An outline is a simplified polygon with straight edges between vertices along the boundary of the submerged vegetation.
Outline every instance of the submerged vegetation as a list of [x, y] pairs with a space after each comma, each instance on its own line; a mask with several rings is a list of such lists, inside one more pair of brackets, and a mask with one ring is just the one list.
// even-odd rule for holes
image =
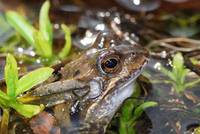
[[168, 31], [172, 36], [179, 37], [179, 36], [190, 37], [194, 36], [199, 33], [199, 28], [197, 27], [199, 27], [198, 23], [200, 19], [200, 14], [196, 13], [198, 14], [192, 14], [194, 15], [188, 14], [186, 12], [185, 16], [184, 14], [179, 12], [179, 13], [172, 15], [163, 16], [162, 18], [169, 24], [168, 27], [169, 27]]
[[122, 134], [136, 134], [136, 131], [135, 126], [139, 118], [141, 117], [144, 110], [150, 107], [153, 107], [158, 105], [158, 103], [153, 101], [149, 101], [139, 100], [136, 98], [140, 96], [140, 89], [138, 86], [136, 89], [135, 87], [135, 92], [132, 96], [132, 98], [127, 99], [124, 103], [121, 109], [121, 114], [119, 118], [119, 133]]
[[42, 6], [39, 17], [39, 30], [38, 30], [34, 27], [22, 16], [16, 12], [12, 11], [8, 11], [6, 14], [6, 16], [7, 20], [12, 27], [31, 45], [35, 48], [36, 52], [36, 54], [44, 58], [48, 59], [49, 63], [51, 64], [55, 62], [55, 60], [62, 59], [66, 57], [69, 54], [71, 46], [71, 34], [69, 28], [64, 24], [61, 25], [62, 28], [65, 34], [65, 42], [66, 42], [63, 48], [58, 55], [57, 57], [56, 54], [53, 54], [53, 28], [49, 18], [50, 1], [46, 1]]
[[181, 53], [178, 53], [174, 55], [172, 62], [172, 70], [170, 70], [162, 66], [160, 67], [160, 71], [164, 74], [170, 78], [169, 83], [171, 83], [172, 84], [174, 89], [177, 93], [181, 93], [184, 92], [185, 89], [190, 88], [194, 86], [200, 82], [200, 79], [194, 80], [192, 82], [188, 82], [186, 79], [186, 75], [187, 76], [189, 72], [189, 68], [188, 70], [184, 65], [184, 62], [183, 57]]
[[114, 133], [112, 128], [113, 126], [117, 126], [118, 130], [116, 131], [120, 134], [136, 134], [137, 132], [136, 125], [138, 121], [142, 116], [144, 112], [147, 108], [158, 106], [158, 103], [154, 101], [144, 101], [144, 100], [139, 98], [141, 95], [141, 89], [139, 85], [137, 83], [134, 88], [134, 92], [132, 96], [125, 101], [119, 111], [116, 115], [116, 116], [111, 123], [111, 125], [109, 129], [108, 130], [110, 131], [109, 134], [113, 132]]
[[23, 93], [29, 90], [33, 87], [41, 83], [50, 77], [53, 71], [53, 69], [46, 67], [40, 68], [29, 73], [20, 78], [19, 79], [17, 64], [15, 58], [10, 54], [7, 55], [5, 70], [6, 94], [2, 91], [4, 90], [0, 90], [0, 106], [3, 110], [3, 115], [0, 128], [0, 134], [5, 134], [7, 131], [7, 127], [9, 120], [9, 114], [10, 108], [15, 109], [18, 113], [27, 118], [31, 118], [33, 116], [37, 114], [44, 109], [44, 105], [37, 106], [39, 105], [34, 105], [24, 104], [18, 100], [18, 97]]

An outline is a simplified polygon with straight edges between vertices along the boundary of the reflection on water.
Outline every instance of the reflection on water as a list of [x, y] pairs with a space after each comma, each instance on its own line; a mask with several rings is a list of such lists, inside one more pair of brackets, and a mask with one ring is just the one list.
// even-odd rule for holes
[[[200, 94], [198, 90], [200, 86], [198, 85], [191, 89], [186, 89], [185, 93], [184, 94], [186, 95], [174, 93], [174, 90], [170, 84], [166, 83], [163, 82], [169, 78], [165, 78], [161, 72], [156, 69], [156, 71], [154, 65], [158, 63], [165, 64], [167, 64], [161, 60], [155, 59], [151, 59], [149, 64], [145, 71], [144, 75], [148, 78], [150, 83], [145, 86], [146, 90], [149, 90], [149, 94], [147, 97], [148, 100], [154, 100], [158, 102], [159, 103], [159, 107], [146, 110], [146, 114], [150, 119], [153, 126], [152, 127], [151, 134], [162, 134], [185, 133], [190, 131], [191, 133], [191, 126], [195, 125], [199, 126], [200, 118], [199, 113], [195, 109], [199, 109], [198, 103], [200, 102], [200, 98], [196, 96]], [[192, 78], [187, 78], [189, 82], [194, 77], [198, 78], [199, 77], [194, 74], [193, 74]], [[153, 74], [153, 78], [148, 76], [152, 76]], [[196, 99], [195, 101], [195, 97], [197, 97]]]
[[142, 11], [146, 12], [147, 11], [151, 11], [157, 9], [160, 5], [160, 1], [158, 0], [116, 0], [119, 4], [131, 10], [136, 11]]

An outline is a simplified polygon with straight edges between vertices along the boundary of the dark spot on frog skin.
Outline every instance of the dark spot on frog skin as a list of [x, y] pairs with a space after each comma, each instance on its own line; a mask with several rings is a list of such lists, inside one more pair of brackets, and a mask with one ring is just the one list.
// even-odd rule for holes
[[49, 107], [45, 108], [45, 111], [50, 114], [53, 115], [54, 115], [54, 112], [52, 108], [47, 108]]
[[80, 74], [80, 70], [76, 70], [73, 75], [73, 77], [75, 77], [79, 75]]
[[70, 110], [70, 117], [71, 121], [74, 126], [78, 126], [79, 124], [78, 123], [80, 115], [80, 101], [78, 100], [76, 100], [72, 106]]
[[49, 78], [48, 82], [53, 82], [58, 81], [62, 78], [62, 74], [60, 72], [56, 71], [54, 71], [51, 78]]

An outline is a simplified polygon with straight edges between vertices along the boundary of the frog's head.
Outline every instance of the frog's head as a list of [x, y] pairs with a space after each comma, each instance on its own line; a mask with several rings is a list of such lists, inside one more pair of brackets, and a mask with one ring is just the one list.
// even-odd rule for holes
[[119, 45], [100, 51], [97, 55], [95, 66], [96, 64], [96, 70], [98, 73], [98, 77], [94, 77], [94, 79], [99, 80], [99, 86], [97, 83], [94, 89], [91, 89], [91, 92], [93, 92], [97, 94], [97, 91], [99, 91], [98, 97], [94, 99], [94, 103], [91, 105], [87, 111], [86, 118], [86, 120], [90, 122], [91, 123], [95, 122], [104, 123], [104, 130], [107, 122], [107, 124], [108, 124], [115, 113], [124, 100], [131, 96], [133, 92], [133, 87], [131, 86], [133, 82], [139, 75], [146, 64], [148, 60], [149, 56], [147, 50], [138, 45]]
[[123, 43], [125, 44], [120, 44], [110, 47], [105, 47], [101, 49], [99, 49], [93, 48], [88, 50], [78, 58], [65, 65], [61, 70], [60, 73], [62, 75], [62, 79], [64, 80], [68, 80], [72, 79], [78, 81], [89, 84], [90, 86], [90, 92], [94, 92], [96, 93], [96, 97], [91, 97], [96, 99], [97, 101], [100, 96], [104, 96], [111, 93], [116, 89], [124, 87], [132, 82], [141, 72], [141, 71], [147, 62], [149, 57], [148, 51], [139, 45], [133, 45], [127, 44]]

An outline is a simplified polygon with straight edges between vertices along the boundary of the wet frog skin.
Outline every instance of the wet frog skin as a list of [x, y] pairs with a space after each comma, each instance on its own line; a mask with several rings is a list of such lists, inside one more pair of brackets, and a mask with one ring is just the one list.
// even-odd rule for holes
[[[147, 50], [136, 44], [130, 44], [127, 42], [116, 41], [113, 45], [101, 48], [92, 48], [79, 55], [77, 58], [58, 68], [50, 79], [22, 97], [23, 98], [32, 96], [35, 100], [30, 103], [37, 104], [45, 104], [48, 110], [51, 114], [50, 118], [54, 117], [55, 123], [48, 128], [47, 134], [50, 134], [55, 127], [57, 132], [65, 134], [70, 133], [79, 133], [83, 134], [87, 133], [90, 134], [105, 133], [107, 126], [118, 109], [125, 99], [131, 96], [133, 89], [130, 85], [138, 76], [147, 62], [149, 57]], [[41, 134], [45, 132], [39, 130], [48, 118], [43, 120], [39, 114], [33, 121], [33, 119], [23, 122], [28, 126], [22, 130], [23, 129], [16, 129], [16, 123], [12, 123], [14, 127], [13, 127], [16, 134], [21, 134], [24, 129], [30, 130], [34, 133]]]

